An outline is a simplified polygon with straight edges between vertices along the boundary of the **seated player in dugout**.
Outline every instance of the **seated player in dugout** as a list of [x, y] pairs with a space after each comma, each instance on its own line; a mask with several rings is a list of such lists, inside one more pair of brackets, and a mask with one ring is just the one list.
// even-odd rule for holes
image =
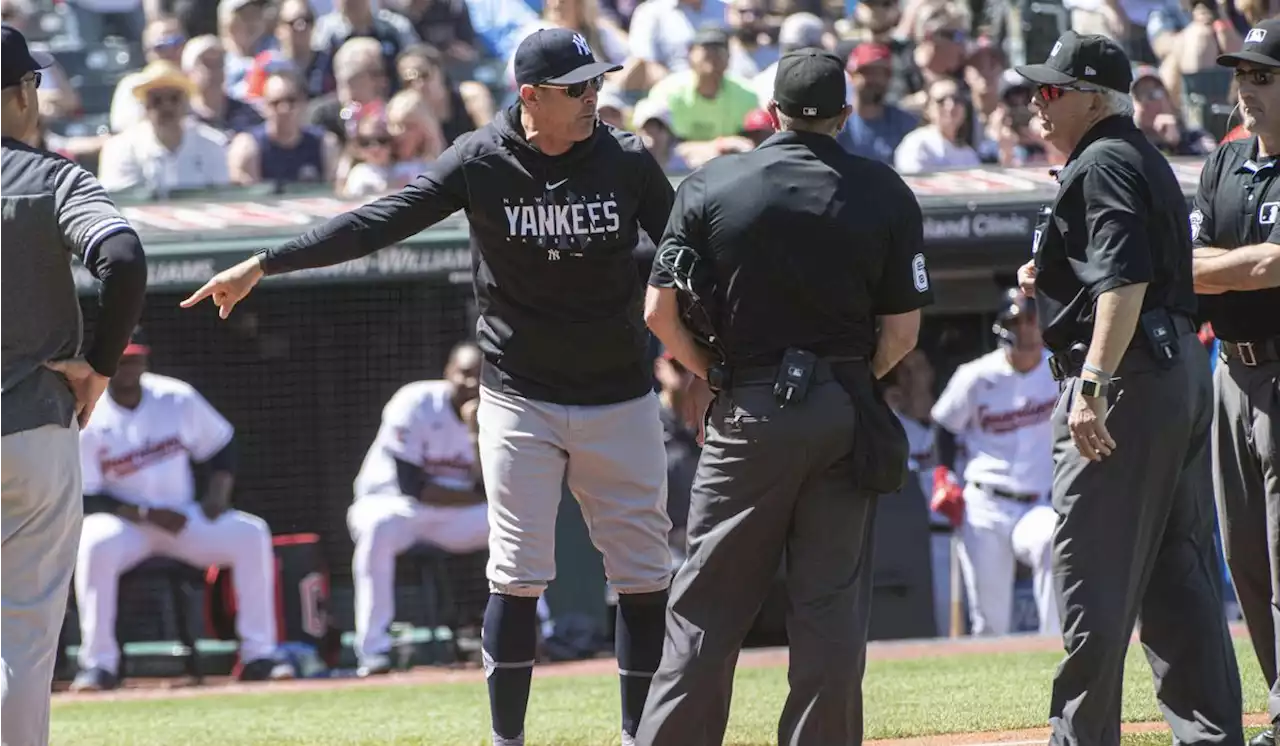
[[484, 551], [488, 541], [487, 506], [477, 456], [475, 413], [479, 402], [480, 350], [473, 343], [465, 342], [453, 347], [442, 380], [415, 381], [400, 388], [384, 407], [380, 427], [354, 482], [355, 500], [348, 511], [347, 522], [355, 547], [352, 562], [355, 602], [356, 649], [359, 676], [385, 674], [391, 670], [389, 626], [394, 617], [395, 558], [417, 544], [426, 543], [456, 554]]
[[[115, 636], [119, 577], [151, 556], [169, 557], [196, 566], [231, 567], [236, 602], [240, 655], [237, 678], [247, 681], [294, 678], [294, 669], [280, 654], [277, 644], [275, 569], [270, 529], [261, 518], [231, 508], [235, 470], [234, 427], [185, 381], [149, 372], [150, 349], [137, 329], [80, 439], [85, 505], [74, 583], [81, 630], [79, 669], [71, 691], [104, 691], [118, 686], [120, 651]], [[200, 491], [193, 463], [209, 474]]]

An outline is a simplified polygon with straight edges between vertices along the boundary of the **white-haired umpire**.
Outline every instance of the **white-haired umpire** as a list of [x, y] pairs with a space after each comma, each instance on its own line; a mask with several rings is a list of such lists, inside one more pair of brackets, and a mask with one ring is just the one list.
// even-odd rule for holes
[[[6, 24], [2, 36], [2, 163], [3, 303], [3, 446], [3, 553], [2, 557], [3, 625], [0, 635], [3, 663], [3, 706], [0, 715], [0, 742], [28, 746], [47, 743], [50, 687], [57, 643], [80, 536], [82, 513], [78, 428], [86, 424], [140, 316], [146, 282], [145, 258], [138, 238], [91, 174], [66, 159], [25, 144], [37, 133], [39, 72], [53, 62], [49, 56], [32, 52], [21, 32]], [[70, 264], [73, 253], [102, 284], [101, 311], [93, 343], [81, 359], [82, 321]]]
[[1209, 493], [1209, 438], [1214, 404], [1207, 355], [1197, 336], [1187, 200], [1168, 162], [1137, 129], [1132, 119], [1130, 62], [1114, 40], [1067, 32], [1056, 42], [1046, 63], [1016, 68], [1036, 86], [1032, 103], [1050, 143], [1071, 156], [1058, 174], [1059, 194], [1041, 214], [1033, 260], [1018, 271], [1023, 290], [1034, 295], [1051, 370], [1063, 388], [1052, 417], [1054, 468], [1051, 503], [1059, 515], [1054, 539], [1053, 576], [1067, 654], [1054, 679], [1050, 705], [1051, 743], [1118, 746], [1124, 660], [1136, 619], [1141, 619], [1141, 639], [1154, 673], [1157, 697], [1177, 744], [1241, 743], [1241, 689], [1222, 604]]

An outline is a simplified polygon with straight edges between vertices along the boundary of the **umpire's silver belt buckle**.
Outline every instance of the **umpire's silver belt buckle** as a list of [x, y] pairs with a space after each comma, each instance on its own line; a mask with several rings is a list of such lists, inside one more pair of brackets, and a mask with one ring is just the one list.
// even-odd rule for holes
[[1248, 367], [1255, 367], [1257, 363], [1253, 342], [1241, 342], [1236, 345], [1241, 362]]

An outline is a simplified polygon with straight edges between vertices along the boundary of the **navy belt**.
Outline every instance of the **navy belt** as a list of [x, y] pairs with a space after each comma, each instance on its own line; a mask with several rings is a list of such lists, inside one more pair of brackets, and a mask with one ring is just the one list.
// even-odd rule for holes
[[1016, 492], [995, 486], [981, 483], [976, 483], [979, 488], [996, 496], [1022, 503], [1034, 503], [1038, 501], [1040, 497], [1040, 493], [1026, 493]]

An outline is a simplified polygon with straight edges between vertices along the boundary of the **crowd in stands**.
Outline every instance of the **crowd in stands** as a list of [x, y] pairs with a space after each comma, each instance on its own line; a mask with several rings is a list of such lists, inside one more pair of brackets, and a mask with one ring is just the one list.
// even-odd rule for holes
[[160, 199], [175, 191], [250, 184], [326, 184], [345, 197], [364, 198], [403, 186], [462, 134], [484, 124], [516, 99], [511, 61], [520, 40], [537, 29], [560, 25], [580, 31], [598, 57], [621, 65], [598, 94], [600, 117], [614, 126], [635, 130], [670, 173], [684, 172], [722, 154], [749, 150], [773, 132], [767, 106], [777, 59], [791, 48], [825, 47], [846, 60], [853, 116], [838, 139], [846, 149], [913, 173], [990, 164], [1019, 166], [1061, 163], [1066, 158], [1040, 138], [1030, 109], [1031, 89], [1010, 67], [1028, 57], [1044, 57], [1046, 44], [1067, 28], [1110, 35], [1123, 43], [1135, 62], [1135, 122], [1169, 155], [1200, 155], [1212, 148], [1230, 126], [1231, 77], [1213, 63], [1219, 53], [1237, 51], [1249, 26], [1279, 10], [1280, 0], [777, 0], [116, 0], [0, 0], [4, 18], [54, 54], [60, 63], [41, 78], [42, 144], [87, 164], [111, 192], [139, 191]]

